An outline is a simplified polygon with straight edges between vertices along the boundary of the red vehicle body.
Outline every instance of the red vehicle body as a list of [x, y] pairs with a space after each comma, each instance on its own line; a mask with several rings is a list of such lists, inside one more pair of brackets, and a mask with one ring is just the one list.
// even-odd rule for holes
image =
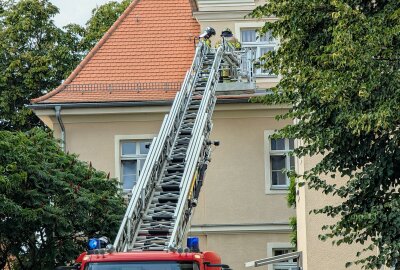
[[[183, 253], [167, 251], [138, 251], [134, 252], [116, 252], [100, 254], [89, 254], [86, 252], [81, 254], [77, 260], [77, 263], [81, 264], [79, 270], [94, 270], [113, 269], [118, 270], [131, 269], [174, 269], [189, 270], [188, 266], [193, 265], [192, 270], [217, 270], [221, 269], [221, 258], [214, 252], [209, 251], [196, 253], [192, 252]], [[184, 267], [180, 268], [173, 265], [184, 265]], [[142, 268], [145, 264], [149, 265], [149, 268]], [[136, 268], [134, 264], [141, 265]], [[171, 264], [170, 268], [164, 266]], [[214, 265], [220, 265], [220, 266], [212, 266]]]

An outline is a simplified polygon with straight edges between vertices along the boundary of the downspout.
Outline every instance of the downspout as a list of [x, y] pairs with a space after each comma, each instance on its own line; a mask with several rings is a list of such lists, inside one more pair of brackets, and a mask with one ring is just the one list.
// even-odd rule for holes
[[61, 106], [55, 106], [55, 108], [56, 118], [60, 126], [61, 130], [61, 147], [63, 152], [66, 152], [66, 136], [64, 124], [63, 124], [61, 116]]

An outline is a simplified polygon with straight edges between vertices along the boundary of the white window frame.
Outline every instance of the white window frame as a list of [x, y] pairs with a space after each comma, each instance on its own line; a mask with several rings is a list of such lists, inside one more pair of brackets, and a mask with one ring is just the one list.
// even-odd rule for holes
[[[267, 243], [267, 258], [270, 258], [274, 256], [274, 250], [279, 249], [288, 249], [295, 250], [295, 248], [291, 243], [285, 242], [269, 242], [271, 243]], [[268, 270], [274, 270], [274, 264], [270, 264], [269, 266], [268, 264]], [[283, 264], [285, 264], [284, 262]], [[292, 265], [291, 267], [293, 267]]]
[[[270, 137], [276, 132], [273, 130], [264, 130], [264, 153], [265, 161], [264, 159], [265, 165], [265, 190], [266, 194], [287, 194], [290, 182], [286, 175], [287, 181], [287, 185], [282, 185], [278, 186], [278, 185], [272, 186], [272, 168], [270, 159], [272, 155], [287, 155], [289, 151], [289, 140], [285, 138], [285, 150], [271, 150], [271, 142]], [[286, 168], [290, 168], [290, 158], [286, 158]], [[297, 166], [296, 161], [296, 157], [293, 165]]]
[[[276, 39], [275, 42], [242, 42], [242, 46], [243, 48], [250, 47], [256, 48], [256, 60], [257, 58], [258, 60], [261, 55], [260, 50], [261, 52], [261, 48], [272, 48], [275, 50], [277, 50], [279, 46], [279, 39]], [[244, 30], [249, 29], [253, 29], [255, 30], [260, 28], [264, 26], [265, 22], [248, 22], [244, 23], [236, 23], [235, 26], [235, 33], [237, 33], [237, 37], [240, 42], [242, 40], [241, 35], [241, 31]], [[271, 78], [275, 79], [279, 78], [279, 76], [275, 74], [263, 73], [260, 72], [262, 68], [256, 68], [255, 71], [255, 75], [256, 77], [265, 78]]]
[[[121, 142], [126, 141], [150, 141], [150, 143], [155, 136], [156, 138], [156, 134], [140, 134], [136, 135], [115, 135], [114, 138], [114, 150], [115, 158], [114, 156], [115, 168], [115, 176], [113, 177], [117, 178], [122, 189], [123, 186], [121, 174], [122, 170], [121, 169], [122, 165], [121, 160], [122, 153], [121, 152]], [[130, 158], [135, 159], [133, 156]], [[124, 192], [126, 192], [125, 189]]]

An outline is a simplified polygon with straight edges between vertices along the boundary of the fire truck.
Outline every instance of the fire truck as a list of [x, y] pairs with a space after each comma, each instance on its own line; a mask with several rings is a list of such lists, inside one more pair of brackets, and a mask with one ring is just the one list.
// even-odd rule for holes
[[[216, 88], [220, 79], [221, 69], [228, 70], [233, 81], [248, 77], [240, 71], [242, 54], [224, 41], [217, 49], [210, 48], [204, 40], [198, 43], [192, 65], [185, 78], [180, 91], [177, 93], [170, 111], [164, 118], [158, 136], [153, 139], [141, 174], [137, 183], [132, 190], [126, 212], [115, 240], [112, 246], [104, 237], [89, 239], [89, 250], [81, 255], [74, 266], [64, 266], [57, 269], [104, 270], [123, 270], [127, 269], [150, 270], [205, 270], [230, 269], [227, 265], [222, 264], [219, 256], [213, 252], [199, 252], [199, 238], [187, 238], [187, 244], [184, 248], [183, 243], [187, 236], [188, 228], [203, 182], [207, 166], [210, 161], [211, 147], [220, 143], [209, 139], [212, 126], [212, 116], [216, 102]], [[201, 38], [207, 39], [216, 32], [212, 28], [208, 28]]]
[[66, 266], [55, 268], [59, 269], [104, 270], [194, 270], [216, 270], [218, 269], [231, 270], [228, 265], [222, 264], [219, 256], [214, 252], [209, 251], [199, 252], [198, 237], [189, 237], [187, 243], [188, 248], [182, 249], [180, 248], [176, 249], [172, 248], [164, 251], [140, 251], [116, 252], [112, 245], [109, 245], [106, 238], [102, 237], [89, 240], [89, 250], [81, 254], [76, 261], [76, 264], [72, 266]]

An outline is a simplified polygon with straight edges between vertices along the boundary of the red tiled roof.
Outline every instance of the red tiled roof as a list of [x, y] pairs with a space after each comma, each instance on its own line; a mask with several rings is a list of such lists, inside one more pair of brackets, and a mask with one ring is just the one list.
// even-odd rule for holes
[[[193, 17], [190, 0], [134, 0], [127, 9], [99, 42], [65, 81], [61, 86], [45, 95], [33, 100], [33, 103], [65, 103], [88, 102], [129, 101], [164, 100], [173, 98], [178, 89], [177, 84], [182, 82], [186, 72], [191, 65], [194, 54], [194, 37], [200, 33], [200, 26]], [[116, 84], [129, 83], [134, 84], [152, 82], [162, 84], [166, 82], [174, 83], [175, 89], [153, 89], [149, 88], [143, 89], [134, 88], [128, 89], [108, 90]], [[84, 85], [92, 85], [92, 90], [85, 90]], [[76, 86], [72, 92], [70, 85]]]

